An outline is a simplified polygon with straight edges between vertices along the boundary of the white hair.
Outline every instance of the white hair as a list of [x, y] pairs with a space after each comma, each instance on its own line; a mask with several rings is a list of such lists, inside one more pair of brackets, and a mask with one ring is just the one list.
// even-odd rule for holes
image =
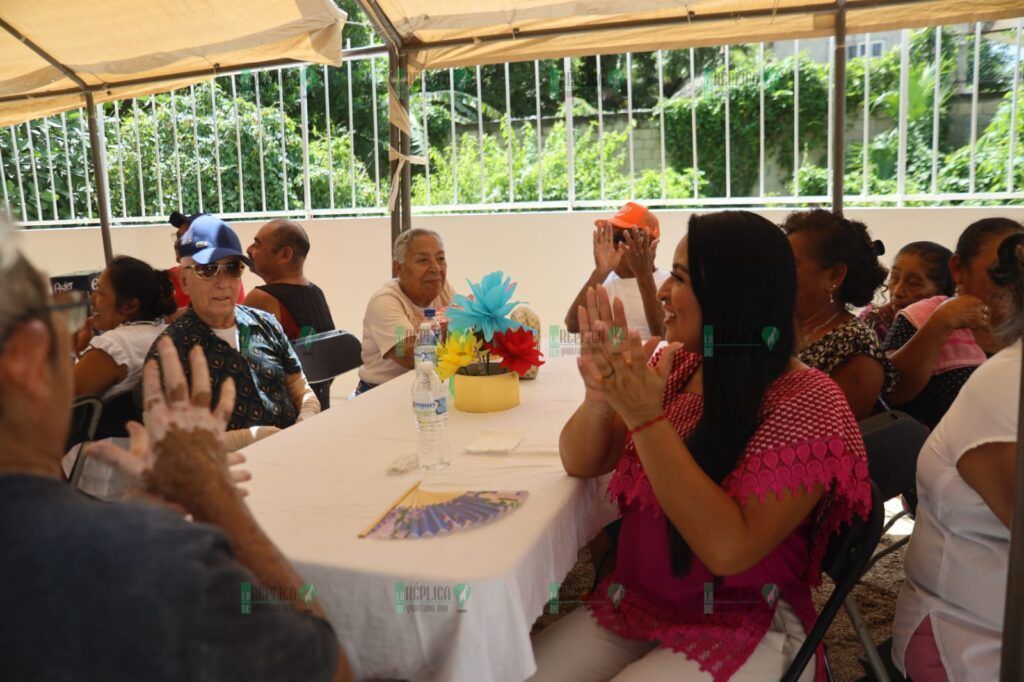
[[439, 233], [435, 231], [421, 228], [417, 228], [400, 233], [396, 239], [393, 246], [393, 260], [399, 263], [404, 263], [409, 246], [414, 239], [421, 236], [431, 236], [436, 239], [442, 250], [444, 249], [443, 241]]
[[0, 280], [4, 283], [0, 290], [0, 349], [11, 327], [24, 318], [27, 313], [40, 309], [48, 303], [50, 293], [47, 279], [24, 256], [17, 246], [15, 229], [0, 211]]

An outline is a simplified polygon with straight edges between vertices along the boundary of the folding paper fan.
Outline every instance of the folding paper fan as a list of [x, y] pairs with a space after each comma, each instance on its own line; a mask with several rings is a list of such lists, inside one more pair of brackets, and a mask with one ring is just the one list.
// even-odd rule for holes
[[358, 536], [397, 539], [438, 536], [470, 528], [490, 522], [514, 510], [525, 501], [529, 491], [488, 491], [432, 492], [420, 490], [418, 481]]

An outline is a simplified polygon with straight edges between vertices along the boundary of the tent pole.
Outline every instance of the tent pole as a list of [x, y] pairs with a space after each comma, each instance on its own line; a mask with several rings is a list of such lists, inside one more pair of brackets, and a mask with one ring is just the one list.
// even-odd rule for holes
[[1024, 635], [1024, 538], [1021, 534], [1021, 530], [1024, 526], [1024, 419], [1020, 416], [1024, 407], [1024, 365], [1022, 365], [1020, 381], [1015, 472], [1015, 484], [1013, 512], [1011, 523], [1011, 539], [1010, 543], [1002, 641], [1000, 678], [1001, 682], [1018, 682], [1024, 674], [1024, 650], [1021, 646], [1021, 639]]
[[105, 262], [108, 266], [113, 259], [112, 245], [110, 231], [110, 209], [108, 189], [108, 180], [105, 155], [105, 147], [101, 142], [100, 127], [102, 123], [97, 119], [95, 102], [91, 92], [84, 93], [88, 115], [88, 124], [91, 153], [94, 169], [95, 184], [99, 209], [100, 225], [104, 252]]
[[[411, 164], [407, 162], [403, 166], [401, 176], [400, 202], [401, 206], [401, 229], [405, 231], [411, 229]], [[407, 55], [400, 55], [398, 63], [398, 92], [401, 105], [408, 119], [409, 112], [410, 94], [408, 75], [408, 59]], [[400, 141], [400, 152], [407, 159], [410, 153], [410, 134], [402, 131]]]
[[[401, 201], [394, 203], [390, 210], [391, 224], [391, 244], [395, 241], [402, 229], [402, 220]], [[399, 62], [396, 50], [389, 50], [388, 76], [390, 87], [398, 87]], [[389, 150], [401, 150], [401, 134], [399, 128], [394, 124], [392, 112], [389, 111]], [[392, 182], [396, 182], [395, 173], [399, 163], [398, 158], [389, 158], [389, 172], [388, 176]]]
[[835, 36], [834, 67], [832, 171], [832, 211], [838, 215], [842, 215], [844, 198], [845, 142], [846, 65], [846, 13], [845, 0], [837, 0], [837, 8], [835, 18]]

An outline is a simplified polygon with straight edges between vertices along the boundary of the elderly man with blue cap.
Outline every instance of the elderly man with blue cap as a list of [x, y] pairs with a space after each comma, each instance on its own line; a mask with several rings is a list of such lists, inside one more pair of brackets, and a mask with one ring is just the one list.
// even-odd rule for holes
[[[237, 395], [226, 438], [229, 449], [237, 449], [319, 412], [320, 405], [303, 373], [298, 359], [281, 326], [272, 314], [237, 304], [242, 274], [251, 263], [232, 227], [214, 215], [203, 215], [193, 220], [179, 242], [181, 285], [191, 301], [189, 308], [162, 333], [173, 341], [184, 366], [189, 367], [188, 354], [196, 344], [203, 349], [209, 367], [214, 403], [218, 399], [220, 388], [227, 379], [233, 380]], [[155, 343], [148, 356], [158, 358]]]

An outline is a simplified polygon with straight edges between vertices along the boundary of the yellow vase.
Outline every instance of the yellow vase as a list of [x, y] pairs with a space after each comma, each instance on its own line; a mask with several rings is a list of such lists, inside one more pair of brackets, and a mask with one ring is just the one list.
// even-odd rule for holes
[[519, 376], [514, 372], [506, 371], [500, 374], [482, 375], [473, 375], [457, 373], [453, 375], [454, 406], [461, 411], [476, 413], [496, 412], [512, 408], [519, 404]]

